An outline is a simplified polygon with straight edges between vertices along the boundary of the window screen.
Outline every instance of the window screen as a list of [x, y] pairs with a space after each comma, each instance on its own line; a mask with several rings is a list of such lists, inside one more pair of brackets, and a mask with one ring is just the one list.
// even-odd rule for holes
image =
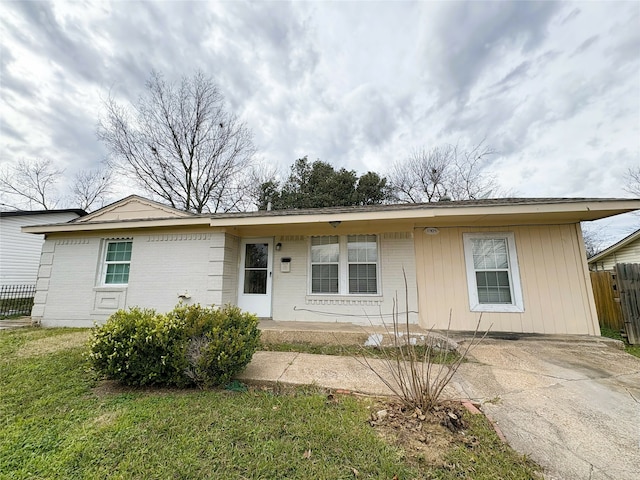
[[132, 241], [120, 241], [118, 242], [108, 242], [107, 247], [105, 261], [105, 275], [104, 284], [128, 284], [132, 247]]

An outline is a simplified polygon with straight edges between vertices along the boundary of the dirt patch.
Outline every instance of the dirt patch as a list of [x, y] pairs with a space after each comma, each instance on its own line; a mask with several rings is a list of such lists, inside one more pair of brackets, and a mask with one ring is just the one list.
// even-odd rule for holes
[[385, 441], [403, 448], [409, 462], [419, 465], [427, 465], [435, 467], [446, 466], [444, 457], [454, 445], [461, 443], [471, 447], [478, 442], [476, 438], [465, 433], [467, 424], [463, 417], [463, 407], [455, 403], [446, 403], [439, 406], [432, 412], [424, 413], [418, 409], [410, 410], [400, 402], [386, 402], [376, 404], [372, 409], [370, 424]]
[[131, 387], [123, 385], [115, 380], [100, 380], [97, 384], [92, 390], [94, 394], [98, 397], [102, 397], [126, 393], [130, 393], [136, 391], [140, 391]]
[[116, 380], [109, 380], [103, 379], [98, 382], [92, 390], [97, 397], [104, 397], [112, 395], [129, 394], [142, 394], [162, 396], [164, 395], [191, 394], [198, 391], [195, 387], [191, 388], [164, 387], [160, 386], [135, 386], [125, 385]]
[[18, 350], [17, 356], [21, 358], [43, 355], [67, 349], [83, 346], [88, 342], [89, 336], [89, 332], [81, 331], [37, 339], [38, 340], [29, 341]]

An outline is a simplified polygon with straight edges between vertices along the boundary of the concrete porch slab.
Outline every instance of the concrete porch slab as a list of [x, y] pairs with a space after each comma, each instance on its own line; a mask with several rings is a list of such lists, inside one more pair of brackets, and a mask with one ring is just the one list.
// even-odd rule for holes
[[[259, 327], [262, 333], [261, 339], [265, 344], [284, 343], [306, 343], [320, 345], [354, 345], [375, 344], [382, 341], [384, 345], [392, 344], [393, 325], [372, 325], [366, 326], [349, 323], [327, 322], [277, 321], [270, 319], [260, 319]], [[409, 328], [410, 336], [420, 343], [425, 341], [428, 336], [440, 339], [441, 335], [434, 332], [429, 332], [416, 324], [411, 324]], [[401, 325], [399, 335], [404, 336], [406, 332], [406, 325]]]

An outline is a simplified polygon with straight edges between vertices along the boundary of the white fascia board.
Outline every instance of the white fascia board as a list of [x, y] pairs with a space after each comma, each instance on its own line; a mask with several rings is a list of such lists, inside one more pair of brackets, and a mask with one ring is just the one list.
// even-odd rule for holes
[[[360, 221], [426, 220], [440, 218], [451, 218], [466, 216], [485, 217], [507, 215], [534, 215], [539, 216], [559, 214], [568, 214], [571, 221], [578, 222], [586, 219], [593, 220], [640, 209], [640, 199], [636, 200], [608, 200], [598, 201], [537, 203], [508, 205], [440, 206], [436, 207], [387, 209], [351, 212], [332, 212], [308, 214], [231, 215], [220, 218], [213, 218], [206, 216], [194, 217], [116, 221], [52, 224], [21, 227], [23, 232], [37, 234], [48, 233], [136, 229], [141, 228], [163, 228], [193, 226], [207, 226], [221, 228], [230, 227], [309, 224], [323, 222], [339, 221], [343, 222]], [[587, 216], [581, 215], [589, 211]]]
[[538, 204], [499, 205], [469, 206], [434, 207], [365, 211], [336, 213], [267, 215], [237, 216], [232, 216], [221, 218], [212, 218], [209, 224], [213, 227], [226, 227], [259, 226], [291, 224], [305, 224], [336, 221], [346, 222], [353, 221], [416, 220], [464, 216], [474, 216], [481, 217], [507, 215], [550, 215], [562, 213], [575, 213], [573, 221], [578, 222], [585, 218], [581, 213], [590, 212], [589, 217], [601, 218], [640, 209], [640, 200], [623, 201], [615, 200], [598, 202], [577, 202]]
[[186, 217], [184, 218], [159, 219], [124, 221], [94, 222], [96, 223], [70, 223], [28, 226], [22, 227], [22, 232], [38, 234], [47, 233], [70, 232], [91, 231], [116, 230], [123, 230], [143, 228], [179, 227], [188, 226], [209, 226], [209, 217]]

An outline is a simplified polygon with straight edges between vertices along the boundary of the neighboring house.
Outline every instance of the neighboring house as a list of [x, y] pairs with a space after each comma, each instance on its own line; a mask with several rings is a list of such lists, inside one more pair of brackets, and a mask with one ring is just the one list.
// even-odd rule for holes
[[21, 232], [23, 226], [38, 224], [56, 224], [72, 220], [87, 214], [84, 210], [76, 209], [66, 209], [64, 210], [17, 211], [0, 212], [0, 286], [21, 285], [35, 285], [39, 268], [41, 251], [44, 240], [44, 235], [33, 235]]
[[248, 311], [280, 321], [348, 322], [362, 324], [390, 322], [396, 297], [402, 320], [408, 307], [410, 321], [426, 328], [446, 329], [459, 330], [474, 330], [481, 314], [482, 328], [494, 331], [600, 335], [579, 222], [593, 220], [640, 209], [640, 200], [606, 199], [515, 199], [487, 200], [198, 215], [179, 211], [137, 196], [131, 196], [69, 223], [26, 227], [25, 232], [46, 235], [32, 316], [46, 326], [86, 326], [105, 321], [116, 309], [137, 306], [169, 311], [179, 301], [210, 305], [235, 304]]
[[640, 263], [640, 229], [588, 259], [589, 270], [596, 271], [613, 270], [617, 263]]

